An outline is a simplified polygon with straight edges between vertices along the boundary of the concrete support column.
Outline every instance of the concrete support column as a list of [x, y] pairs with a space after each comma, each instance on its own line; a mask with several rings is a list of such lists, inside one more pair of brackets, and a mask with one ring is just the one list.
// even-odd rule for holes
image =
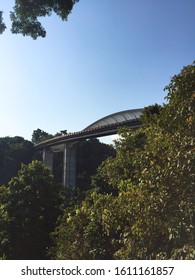
[[63, 184], [66, 185], [76, 186], [76, 147], [75, 143], [65, 143], [64, 147], [63, 164]]
[[53, 152], [48, 148], [44, 148], [43, 151], [43, 164], [45, 164], [52, 172], [53, 168]]

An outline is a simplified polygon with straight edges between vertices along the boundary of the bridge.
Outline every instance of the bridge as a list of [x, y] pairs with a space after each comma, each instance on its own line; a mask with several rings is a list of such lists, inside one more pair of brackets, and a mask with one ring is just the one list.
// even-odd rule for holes
[[35, 145], [35, 150], [42, 150], [43, 163], [48, 166], [52, 171], [53, 167], [53, 154], [59, 152], [63, 152], [63, 177], [62, 181], [64, 185], [76, 185], [76, 143], [81, 140], [100, 137], [112, 135], [117, 134], [119, 127], [123, 126], [127, 126], [133, 129], [139, 128], [142, 124], [140, 117], [142, 113], [143, 109], [135, 109], [133, 110], [128, 110], [115, 113], [102, 118], [93, 123], [82, 130], [77, 132], [69, 133], [56, 137], [50, 139], [39, 143]]

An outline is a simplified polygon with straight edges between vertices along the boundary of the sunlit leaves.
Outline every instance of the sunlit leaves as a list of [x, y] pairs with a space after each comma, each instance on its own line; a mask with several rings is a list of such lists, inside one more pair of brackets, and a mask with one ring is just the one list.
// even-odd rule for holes
[[146, 108], [143, 120], [148, 124], [134, 132], [124, 128], [120, 131], [121, 137], [116, 143], [116, 157], [111, 157], [101, 164], [95, 177], [93, 183], [96, 189], [87, 194], [84, 200], [73, 208], [66, 210], [58, 227], [54, 234], [55, 242], [52, 252], [53, 258], [86, 259], [184, 259], [195, 259], [194, 243], [195, 237], [195, 167], [194, 108], [194, 81], [195, 65], [193, 64], [184, 68], [181, 73], [173, 77], [169, 86], [165, 88], [169, 91], [167, 98], [169, 102], [161, 107], [156, 105]]
[[163, 111], [163, 116], [162, 123], [167, 126], [170, 131], [177, 131], [181, 133], [190, 135], [194, 137], [195, 135], [195, 94], [194, 96], [195, 88], [195, 62], [183, 68], [181, 72], [173, 77], [169, 85], [165, 87], [165, 90], [168, 91], [166, 98], [168, 102]]

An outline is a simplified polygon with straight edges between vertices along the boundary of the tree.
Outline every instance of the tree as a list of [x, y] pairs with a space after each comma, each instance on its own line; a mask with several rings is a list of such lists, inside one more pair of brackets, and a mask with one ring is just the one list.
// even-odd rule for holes
[[4, 12], [0, 11], [0, 34], [1, 34], [5, 31], [6, 27], [3, 21], [3, 13]]
[[[148, 121], [148, 126], [142, 128], [135, 132], [130, 131], [118, 142], [117, 157], [106, 165], [107, 169], [111, 171], [106, 173], [111, 183], [120, 190], [118, 202], [124, 197], [122, 203], [118, 205], [119, 209], [114, 210], [120, 213], [120, 206], [127, 223], [121, 233], [122, 240], [120, 240], [121, 248], [115, 255], [119, 258], [172, 258], [176, 259], [180, 258], [193, 259], [194, 257], [195, 224], [194, 169], [195, 158], [194, 147], [194, 124], [195, 98], [194, 94], [195, 84], [195, 64], [184, 67], [180, 73], [172, 78], [170, 83], [165, 89], [169, 91], [167, 97], [168, 103], [161, 108], [159, 116], [154, 122], [154, 115], [147, 115]], [[141, 132], [145, 134], [145, 143], [132, 152], [132, 137]], [[125, 170], [124, 161], [129, 163], [129, 174]], [[118, 177], [118, 181], [114, 180], [111, 174], [115, 174], [114, 178]], [[118, 161], [122, 155], [125, 160]], [[118, 172], [122, 166], [122, 172]], [[128, 158], [128, 153], [132, 156]], [[112, 217], [112, 212], [108, 217]], [[120, 226], [120, 219], [118, 223]]]
[[[24, 36], [30, 36], [34, 39], [37, 39], [37, 37], [46, 37], [46, 32], [41, 23], [38, 19], [40, 17], [50, 16], [53, 12], [57, 14], [63, 21], [67, 19], [69, 14], [70, 14], [75, 3], [80, 0], [15, 0], [15, 5], [10, 13], [10, 17], [12, 22], [12, 27], [11, 29], [12, 33], [16, 34], [20, 33]], [[3, 33], [5, 31], [6, 27], [3, 21], [2, 15], [2, 11], [0, 11], [0, 33]]]
[[116, 157], [110, 157], [106, 160], [98, 167], [97, 172], [93, 179], [92, 183], [94, 187], [101, 189], [102, 192], [107, 192], [115, 194], [118, 193], [118, 186], [122, 180], [126, 180], [130, 178], [135, 183], [139, 183], [135, 173], [136, 170], [134, 166], [133, 159], [134, 155], [138, 153], [139, 150], [143, 150], [146, 142], [146, 137], [144, 129], [136, 130], [133, 132], [127, 128], [124, 127], [119, 130], [120, 138], [119, 140], [115, 140]]
[[60, 195], [61, 187], [62, 186], [53, 184], [53, 178], [48, 168], [38, 161], [34, 161], [28, 165], [23, 165], [17, 176], [12, 178], [9, 183], [9, 188], [1, 188], [4, 201], [1, 201], [3, 207], [3, 211], [5, 219], [4, 224], [4, 243], [5, 253], [6, 259], [47, 259], [47, 250], [51, 243], [49, 235], [54, 228], [57, 218], [60, 213], [59, 207], [61, 203]]
[[[88, 193], [83, 201], [75, 207], [65, 211], [60, 224], [54, 232], [53, 258], [91, 259], [195, 259], [195, 253], [195, 176], [194, 172], [195, 160], [194, 114], [195, 96], [195, 62], [191, 65], [184, 67], [180, 73], [172, 78], [170, 83], [166, 88], [168, 92], [168, 103], [163, 106], [158, 114], [153, 114], [151, 106], [145, 110], [146, 115], [142, 117], [147, 121], [147, 125], [135, 131], [123, 128], [121, 137], [116, 143], [116, 157], [107, 159], [98, 170], [98, 175], [94, 182], [96, 189]], [[103, 192], [104, 184], [110, 188], [110, 192]]]
[[[115, 211], [119, 213], [123, 211], [121, 215], [126, 221], [125, 226], [121, 227], [121, 234], [122, 240], [120, 240], [121, 248], [115, 255], [118, 258], [131, 258], [151, 259], [163, 258], [167, 259], [172, 258], [181, 258], [176, 253], [178, 250], [183, 251], [183, 258], [193, 258], [194, 236], [194, 175], [193, 171], [194, 161], [194, 154], [189, 145], [192, 142], [175, 135], [165, 134], [161, 128], [152, 126], [147, 128], [147, 140], [144, 150], [137, 150], [137, 153], [133, 156], [132, 160], [134, 164], [135, 175], [139, 181], [136, 185], [130, 176], [128, 180], [121, 179], [119, 186], [119, 197]], [[107, 223], [111, 224], [112, 220], [108, 218]], [[108, 217], [112, 217], [113, 213], [112, 211]], [[120, 219], [118, 219], [118, 225], [120, 225]]]
[[169, 102], [164, 107], [162, 113], [161, 124], [165, 129], [171, 133], [178, 132], [181, 134], [193, 137], [195, 136], [195, 113], [194, 115], [195, 109], [195, 60], [191, 65], [185, 66], [178, 75], [173, 76], [171, 80], [169, 85], [165, 87], [165, 90], [169, 92], [165, 98]]
[[8, 245], [7, 233], [6, 229], [8, 218], [7, 210], [6, 208], [8, 200], [9, 194], [9, 189], [3, 185], [1, 186], [0, 187], [0, 260], [6, 258], [7, 249]]
[[28, 163], [32, 160], [34, 152], [34, 148], [33, 144], [29, 141], [24, 139], [24, 138], [17, 136], [13, 137], [6, 137], [0, 138], [0, 167], [1, 171], [0, 178], [0, 184], [7, 184], [7, 183], [11, 178], [11, 177], [15, 176], [17, 171], [21, 168], [21, 163], [27, 164]]
[[145, 124], [149, 124], [149, 123], [158, 121], [159, 119], [162, 107], [161, 105], [155, 104], [150, 106], [149, 106], [145, 108], [144, 109], [141, 116], [141, 121]]
[[112, 259], [115, 248], [112, 243], [112, 240], [105, 230], [102, 220], [106, 210], [110, 206], [112, 199], [112, 195], [102, 195], [97, 193], [96, 190], [90, 190], [87, 194], [84, 200], [72, 207], [66, 208], [60, 220], [59, 219], [60, 223], [53, 234], [54, 241], [54, 245], [50, 250], [50, 254], [52, 258], [57, 259]]
[[76, 151], [77, 159], [77, 164], [76, 168], [77, 172], [77, 181], [76, 183], [78, 188], [82, 190], [87, 190], [91, 188], [91, 183], [92, 175], [93, 177], [96, 173], [98, 167], [103, 161], [109, 157], [114, 156], [115, 156], [115, 151], [113, 147], [113, 146], [102, 143], [97, 139], [89, 139], [91, 140], [86, 140], [82, 141], [77, 144], [77, 153]]
[[54, 136], [38, 128], [39, 129], [34, 130], [32, 136], [32, 142], [33, 144], [37, 144], [43, 141], [45, 141], [54, 137]]

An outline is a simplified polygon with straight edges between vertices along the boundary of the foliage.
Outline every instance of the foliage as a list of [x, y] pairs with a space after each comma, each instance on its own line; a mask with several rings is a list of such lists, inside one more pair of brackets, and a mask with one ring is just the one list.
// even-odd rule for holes
[[3, 21], [3, 13], [4, 12], [0, 11], [0, 34], [1, 34], [5, 31], [6, 27]]
[[0, 178], [0, 184], [7, 184], [7, 183], [11, 178], [11, 177], [15, 176], [17, 171], [21, 168], [21, 163], [27, 164], [31, 161], [33, 156], [34, 150], [33, 144], [29, 141], [28, 141], [21, 137], [15, 136], [17, 137], [6, 137], [0, 138], [0, 167], [1, 171]]
[[127, 180], [122, 180], [119, 186], [121, 192], [121, 196], [130, 196], [126, 204], [122, 202], [121, 207], [126, 208], [126, 214], [130, 213], [131, 221], [130, 230], [125, 230], [122, 234], [127, 237], [120, 251], [116, 253], [118, 258], [139, 258], [143, 259], [158, 258], [159, 254], [166, 255], [166, 258], [172, 258], [175, 250], [180, 249], [187, 244], [191, 250], [193, 246], [194, 232], [194, 175], [193, 171], [194, 161], [194, 153], [190, 148], [195, 144], [179, 137], [162, 134], [159, 128], [154, 131], [154, 127], [152, 131], [148, 131], [148, 141], [143, 152], [137, 154], [137, 159], [134, 155], [135, 168], [138, 170], [137, 177], [139, 177], [139, 183], [132, 187], [132, 182]]
[[78, 188], [85, 191], [91, 188], [91, 177], [95, 175], [98, 167], [103, 161], [109, 157], [114, 157], [115, 155], [115, 149], [110, 145], [109, 145], [102, 143], [97, 139], [92, 139], [88, 140], [82, 141], [77, 144], [77, 153], [76, 151], [77, 161], [76, 159], [77, 164], [76, 168], [77, 174], [77, 182], [76, 184]]
[[37, 144], [43, 141], [45, 141], [49, 139], [53, 138], [53, 135], [50, 134], [38, 128], [39, 129], [34, 130], [32, 136], [32, 142], [33, 144]]
[[195, 160], [194, 113], [195, 87], [195, 63], [186, 67], [177, 75], [172, 78], [170, 84], [166, 87], [168, 103], [162, 106], [156, 115], [152, 109], [155, 107], [146, 108], [144, 117], [148, 124], [135, 131], [122, 129], [120, 138], [116, 143], [116, 157], [108, 158], [99, 168], [93, 182], [96, 189], [87, 193], [85, 199], [74, 207], [65, 210], [60, 223], [53, 234], [54, 242], [51, 252], [53, 258], [60, 259], [195, 259], [195, 176], [194, 172]]
[[[47, 16], [51, 16], [53, 12], [57, 14], [62, 20], [67, 20], [69, 14], [70, 14], [75, 3], [80, 0], [21, 0], [16, 0], [15, 5], [12, 12], [10, 12], [10, 16], [12, 23], [12, 27], [11, 29], [12, 33], [16, 34], [20, 33], [25, 36], [30, 36], [34, 39], [37, 39], [38, 36], [44, 37], [46, 36], [46, 32], [38, 18]], [[0, 17], [0, 29], [1, 33], [6, 29], [5, 25], [2, 19], [2, 11]]]
[[138, 151], [143, 149], [146, 141], [146, 136], [144, 130], [136, 130], [132, 133], [129, 133], [129, 128], [121, 128], [119, 131], [120, 139], [115, 141], [116, 157], [110, 157], [99, 166], [97, 170], [97, 174], [93, 178], [93, 186], [100, 188], [102, 192], [109, 192], [114, 193], [118, 192], [118, 186], [121, 181], [121, 179], [125, 180], [131, 178], [132, 181], [137, 182], [137, 178], [135, 177], [135, 173], [136, 169], [134, 167], [133, 161], [133, 157]]
[[155, 104], [150, 106], [149, 106], [145, 108], [144, 109], [141, 117], [141, 121], [145, 124], [148, 124], [152, 122], [156, 122], [160, 119], [159, 118], [161, 112], [162, 106], [157, 104]]
[[1, 187], [1, 210], [4, 216], [2, 220], [4, 230], [1, 237], [1, 243], [3, 243], [4, 255], [7, 259], [46, 259], [47, 257], [46, 252], [51, 243], [49, 236], [49, 234], [53, 229], [58, 216], [60, 213], [59, 206], [61, 202], [60, 197], [60, 188], [62, 187], [53, 184], [53, 179], [49, 169], [44, 166], [41, 162], [35, 161], [28, 165], [23, 165], [17, 176], [12, 178], [9, 183], [9, 187]]
[[55, 246], [52, 247], [50, 251], [50, 255], [57, 259], [111, 259], [113, 252], [110, 250], [112, 246], [111, 245], [109, 236], [106, 233], [102, 226], [102, 213], [105, 206], [110, 204], [109, 203], [112, 198], [112, 195], [100, 195], [95, 191], [93, 190], [88, 192], [86, 199], [79, 204], [71, 208], [67, 208], [64, 212], [64, 214], [61, 218], [60, 223], [53, 234], [53, 238], [55, 239]]
[[164, 107], [163, 111], [162, 124], [171, 134], [176, 132], [193, 137], [195, 136], [195, 113], [194, 115], [195, 109], [195, 61], [192, 64], [185, 67], [182, 70], [179, 74], [174, 76], [171, 80], [170, 84], [164, 88], [169, 92], [166, 97], [168, 104]]
[[6, 258], [5, 253], [6, 253], [8, 241], [7, 236], [6, 227], [6, 223], [8, 219], [7, 211], [6, 207], [9, 195], [9, 189], [3, 185], [1, 186], [0, 187], [0, 260]]
[[67, 130], [63, 130], [53, 135], [48, 133], [43, 130], [38, 128], [39, 129], [34, 130], [32, 135], [32, 139], [31, 139], [33, 144], [37, 144], [43, 141], [45, 141], [55, 137], [63, 136], [67, 134]]

